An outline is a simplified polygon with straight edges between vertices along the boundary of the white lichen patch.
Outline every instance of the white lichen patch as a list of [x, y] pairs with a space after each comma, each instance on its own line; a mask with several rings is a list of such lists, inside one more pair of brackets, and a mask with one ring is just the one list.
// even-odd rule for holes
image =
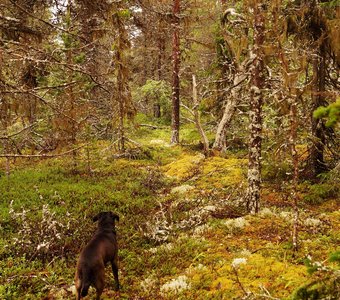
[[274, 216], [276, 215], [274, 211], [273, 211], [269, 208], [264, 208], [259, 212], [259, 216], [267, 217]]
[[161, 286], [160, 290], [162, 294], [173, 293], [177, 294], [185, 290], [190, 289], [190, 284], [188, 281], [188, 277], [185, 275], [181, 275], [174, 279], [173, 279], [170, 281]]
[[245, 258], [235, 258], [232, 262], [231, 264], [233, 268], [237, 269], [237, 267], [238, 269], [240, 265], [245, 264], [247, 263], [247, 259]]
[[303, 222], [305, 226], [312, 227], [317, 227], [322, 226], [322, 221], [320, 219], [310, 218], [306, 218]]
[[243, 217], [238, 217], [240, 218], [226, 220], [224, 223], [229, 230], [232, 231], [236, 230], [240, 230], [249, 225], [249, 222]]
[[185, 194], [187, 192], [195, 188], [189, 185], [182, 185], [180, 186], [179, 186], [172, 188], [171, 193]]
[[203, 207], [203, 211], [204, 210], [208, 212], [215, 212], [217, 208], [215, 208], [217, 207], [213, 205], [210, 205]]
[[212, 228], [207, 224], [203, 224], [205, 225], [198, 226], [194, 229], [193, 234], [195, 236], [200, 236], [209, 231]]
[[153, 139], [152, 141], [151, 139], [149, 143], [152, 145], [156, 145], [169, 147], [171, 145], [163, 140], [159, 139]]
[[282, 211], [279, 215], [280, 217], [286, 221], [291, 222], [289, 223], [293, 222], [294, 214], [292, 212], [286, 211]]
[[151, 275], [144, 279], [140, 284], [141, 288], [146, 292], [150, 291], [157, 283], [157, 279], [154, 274], [151, 274]]
[[252, 255], [252, 253], [247, 249], [243, 249], [240, 253], [241, 256], [243, 257], [247, 257]]
[[150, 248], [148, 251], [154, 254], [161, 251], [166, 252], [168, 252], [172, 250], [174, 246], [173, 245], [172, 243], [165, 243], [167, 244], [163, 244], [157, 247]]
[[199, 264], [195, 266], [192, 265], [186, 269], [185, 273], [189, 276], [192, 276], [198, 273], [200, 273], [208, 271], [208, 268], [202, 264]]

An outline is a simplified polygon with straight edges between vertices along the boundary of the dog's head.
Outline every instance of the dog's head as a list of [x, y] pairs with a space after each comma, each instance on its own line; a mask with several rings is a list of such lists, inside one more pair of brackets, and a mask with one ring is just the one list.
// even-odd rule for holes
[[114, 229], [115, 225], [115, 220], [119, 221], [119, 216], [116, 214], [112, 212], [102, 212], [93, 217], [93, 222], [99, 221], [98, 222], [98, 227], [105, 227], [112, 226]]

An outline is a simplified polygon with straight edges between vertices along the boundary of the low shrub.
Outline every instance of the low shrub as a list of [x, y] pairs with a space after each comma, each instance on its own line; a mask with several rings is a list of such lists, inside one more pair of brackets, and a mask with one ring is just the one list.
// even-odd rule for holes
[[328, 199], [336, 198], [340, 191], [339, 185], [329, 184], [327, 183], [324, 183], [320, 184], [308, 185], [308, 189], [307, 192], [303, 198], [306, 203], [314, 205], [316, 204], [320, 204], [324, 201]]

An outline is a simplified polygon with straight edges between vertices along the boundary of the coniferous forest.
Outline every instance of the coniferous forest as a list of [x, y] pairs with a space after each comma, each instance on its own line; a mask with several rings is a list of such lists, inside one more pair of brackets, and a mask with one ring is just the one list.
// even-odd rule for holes
[[[298, 300], [340, 300], [340, 0], [100, 0], [0, 0], [0, 299], [76, 299], [78, 293], [89, 299], [174, 300], [285, 299]], [[114, 263], [103, 266], [113, 252], [118, 253], [119, 291], [117, 284]], [[93, 284], [84, 288], [85, 277], [105, 282], [104, 286]], [[100, 269], [90, 269], [99, 260]], [[97, 229], [98, 236], [87, 246]]]

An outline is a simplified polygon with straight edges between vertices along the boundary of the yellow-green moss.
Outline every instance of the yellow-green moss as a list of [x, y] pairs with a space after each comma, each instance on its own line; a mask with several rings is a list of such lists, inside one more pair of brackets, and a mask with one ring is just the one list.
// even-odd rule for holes
[[299, 144], [301, 145], [296, 145], [296, 150], [298, 154], [300, 159], [303, 160], [307, 159], [308, 155], [308, 145], [306, 144]]
[[205, 160], [203, 164], [202, 171], [201, 175], [197, 182], [197, 187], [204, 189], [223, 188], [231, 186], [235, 186], [241, 184], [245, 178], [245, 173], [247, 160], [243, 159], [239, 159], [233, 158], [227, 159], [219, 157], [212, 157]]
[[[253, 254], [247, 258], [246, 264], [240, 265], [237, 271], [238, 278], [245, 290], [255, 293], [261, 293], [261, 286], [265, 287], [273, 296], [280, 297], [287, 297], [292, 291], [305, 282], [307, 278], [307, 274], [305, 266], [301, 265], [293, 265], [280, 262], [272, 258], [264, 257], [259, 254]], [[228, 264], [216, 270], [217, 278], [211, 283], [211, 291], [215, 290], [230, 292], [235, 295], [240, 291], [240, 287], [237, 282], [237, 277], [230, 264]]]
[[193, 155], [184, 154], [177, 160], [163, 167], [164, 172], [165, 171], [166, 176], [177, 178], [175, 179], [182, 180], [187, 179], [193, 176], [197, 171], [199, 167], [199, 165], [204, 159], [204, 155], [201, 154]]
[[282, 262], [270, 257], [264, 257], [259, 254], [254, 254], [248, 257], [248, 263], [240, 268], [239, 275], [243, 280], [245, 285], [249, 287], [250, 289], [259, 291], [259, 286], [264, 285], [269, 292], [278, 297], [283, 297], [287, 296], [297, 287], [304, 283], [307, 278], [307, 273], [305, 265], [294, 265]]

